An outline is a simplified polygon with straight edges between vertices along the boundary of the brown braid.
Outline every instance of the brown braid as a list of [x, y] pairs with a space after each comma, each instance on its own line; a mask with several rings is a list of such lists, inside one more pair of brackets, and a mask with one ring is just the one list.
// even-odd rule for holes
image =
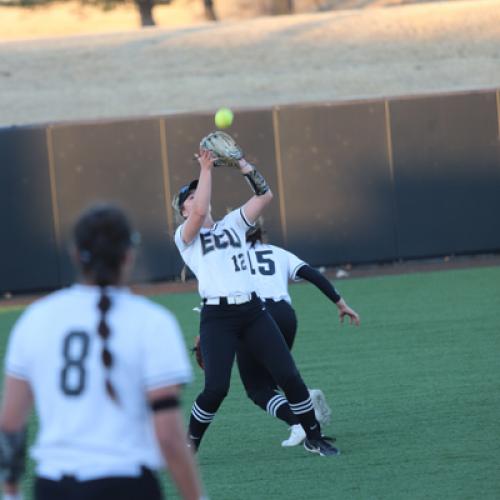
[[119, 399], [116, 391], [110, 379], [110, 372], [114, 362], [113, 356], [109, 349], [108, 344], [111, 331], [107, 321], [107, 315], [112, 305], [111, 299], [107, 292], [106, 287], [120, 282], [122, 268], [126, 253], [132, 244], [132, 234], [128, 220], [121, 210], [109, 205], [99, 205], [89, 210], [81, 216], [75, 227], [75, 242], [79, 252], [81, 267], [84, 275], [92, 282], [100, 287], [100, 295], [98, 306], [100, 316], [97, 331], [102, 341], [101, 359], [105, 369], [105, 385], [106, 391], [110, 398], [118, 404]]
[[101, 287], [101, 294], [98, 306], [100, 313], [100, 318], [97, 331], [102, 341], [102, 346], [101, 359], [106, 371], [105, 380], [105, 385], [106, 391], [112, 400], [118, 403], [118, 397], [115, 389], [110, 379], [110, 373], [113, 363], [113, 357], [108, 347], [108, 341], [111, 331], [106, 321], [106, 316], [112, 305], [112, 302], [109, 296], [107, 295], [105, 287]]
[[258, 241], [259, 242], [263, 243], [263, 236], [261, 227], [257, 226], [253, 228], [248, 230], [246, 234], [246, 241], [251, 244], [251, 247], [254, 248]]

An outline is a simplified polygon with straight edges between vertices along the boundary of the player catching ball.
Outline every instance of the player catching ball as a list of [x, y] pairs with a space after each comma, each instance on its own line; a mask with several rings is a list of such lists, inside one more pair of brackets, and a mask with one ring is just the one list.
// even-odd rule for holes
[[[199, 291], [203, 304], [200, 321], [200, 344], [205, 366], [205, 386], [193, 404], [189, 426], [189, 436], [195, 448], [199, 447], [205, 432], [215, 416], [229, 389], [231, 372], [237, 348], [240, 341], [270, 373], [287, 397], [291, 409], [306, 432], [305, 446], [308, 451], [325, 456], [335, 456], [340, 453], [321, 433], [320, 425], [315, 418], [312, 401], [283, 337], [256, 292], [247, 255], [245, 237], [247, 229], [251, 227], [274, 197], [263, 176], [241, 155], [234, 154], [230, 159], [246, 178], [255, 194], [240, 208], [231, 212], [217, 222], [212, 218], [210, 207], [212, 186], [212, 171], [215, 164], [223, 164], [210, 149], [217, 138], [210, 135], [202, 141], [199, 155], [200, 175], [198, 179], [183, 187], [174, 201], [174, 205], [184, 220], [175, 232], [175, 241], [184, 261], [197, 277]], [[230, 138], [225, 134], [222, 141], [227, 144]]]
[[[263, 243], [262, 227], [256, 227], [247, 231], [248, 255], [251, 273], [254, 274], [257, 294], [264, 300], [267, 309], [279, 327], [289, 349], [292, 349], [297, 329], [297, 320], [288, 290], [288, 280], [303, 279], [313, 284], [336, 305], [341, 323], [347, 316], [351, 324], [360, 325], [359, 315], [347, 305], [330, 282], [319, 272], [291, 253], [279, 247]], [[287, 400], [281, 393], [271, 374], [242, 343], [237, 350], [237, 362], [242, 382], [249, 397], [257, 405], [273, 416], [282, 420], [288, 424], [291, 432], [289, 438], [281, 443], [283, 447], [295, 446], [305, 441], [306, 435], [296, 416], [291, 410]], [[316, 417], [323, 426], [329, 421], [331, 413], [321, 390], [311, 389], [310, 393], [315, 409]]]
[[191, 452], [187, 446], [179, 402], [181, 386], [191, 379], [191, 368], [180, 329], [174, 316], [161, 307], [132, 293], [122, 286], [133, 261], [133, 235], [128, 220], [120, 210], [108, 205], [94, 207], [82, 215], [74, 229], [75, 257], [81, 276], [81, 283], [51, 294], [28, 307], [16, 324], [10, 336], [7, 352], [3, 402], [0, 414], [0, 471], [5, 482], [4, 498], [19, 499], [18, 484], [24, 466], [25, 432], [28, 417], [34, 401], [40, 427], [32, 454], [37, 464], [33, 499], [38, 500], [144, 500], [158, 500], [164, 498], [153, 470], [162, 465], [154, 437], [183, 499], [199, 500], [202, 496], [198, 475]]

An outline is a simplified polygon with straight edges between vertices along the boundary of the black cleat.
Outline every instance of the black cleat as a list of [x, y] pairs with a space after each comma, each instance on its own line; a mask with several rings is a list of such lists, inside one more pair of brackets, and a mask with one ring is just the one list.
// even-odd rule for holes
[[304, 442], [304, 448], [309, 452], [318, 454], [321, 456], [340, 456], [340, 450], [331, 445], [329, 438], [322, 437], [318, 439], [314, 439], [306, 438]]
[[191, 449], [194, 455], [197, 453], [201, 442], [201, 439], [188, 434], [187, 439], [187, 447]]
[[336, 437], [332, 436], [328, 436], [322, 435], [322, 439], [328, 441], [333, 442], [331, 443], [336, 442]]

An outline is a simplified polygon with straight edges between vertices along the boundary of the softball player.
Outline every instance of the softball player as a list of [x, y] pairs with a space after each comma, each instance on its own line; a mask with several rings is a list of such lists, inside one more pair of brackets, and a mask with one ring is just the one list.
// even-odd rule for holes
[[239, 160], [239, 167], [256, 194], [240, 208], [231, 212], [218, 222], [213, 220], [210, 210], [213, 158], [210, 152], [202, 149], [198, 158], [200, 165], [200, 178], [181, 188], [173, 204], [186, 221], [176, 229], [175, 241], [184, 261], [197, 277], [200, 296], [203, 302], [200, 325], [200, 344], [205, 366], [205, 387], [193, 404], [189, 426], [189, 435], [194, 447], [198, 448], [205, 433], [229, 389], [231, 371], [238, 343], [242, 341], [245, 346], [267, 369], [286, 395], [291, 411], [296, 415], [306, 434], [305, 445], [308, 451], [325, 456], [335, 456], [340, 452], [321, 436], [320, 426], [315, 417], [312, 402], [307, 389], [297, 369], [286, 344], [276, 325], [255, 292], [254, 281], [247, 255], [245, 237], [247, 229], [252, 226], [273, 197], [265, 180], [259, 172], [244, 159]]
[[201, 499], [200, 485], [192, 454], [187, 445], [179, 405], [180, 387], [191, 379], [191, 368], [180, 329], [173, 315], [148, 300], [134, 295], [120, 284], [132, 262], [132, 234], [127, 219], [120, 210], [106, 205], [92, 208], [80, 218], [75, 227], [75, 257], [82, 272], [82, 283], [51, 294], [28, 307], [16, 324], [10, 336], [6, 358], [6, 374], [3, 403], [0, 415], [0, 468], [6, 482], [5, 491], [14, 499], [23, 464], [24, 430], [33, 401], [39, 418], [39, 432], [31, 454], [36, 463], [35, 500], [109, 499], [150, 500], [163, 498], [153, 470], [162, 465], [162, 458], [168, 460], [171, 473], [183, 499]]
[[[359, 315], [347, 305], [332, 285], [324, 276], [291, 253], [279, 247], [263, 243], [262, 231], [260, 227], [247, 231], [247, 252], [250, 269], [256, 280], [256, 292], [265, 302], [267, 309], [277, 324], [290, 350], [292, 349], [297, 329], [297, 320], [288, 291], [288, 280], [306, 279], [319, 289], [337, 306], [341, 323], [345, 316], [350, 317], [350, 322], [356, 325], [360, 323]], [[270, 372], [262, 366], [242, 343], [237, 350], [237, 362], [242, 382], [249, 397], [256, 404], [273, 416], [285, 421], [290, 427], [290, 437], [282, 442], [282, 446], [294, 446], [303, 442], [306, 435], [295, 414], [291, 411], [288, 402], [280, 392]], [[309, 391], [315, 408], [316, 417], [321, 424], [326, 424], [330, 420], [331, 411], [321, 390], [313, 389]]]

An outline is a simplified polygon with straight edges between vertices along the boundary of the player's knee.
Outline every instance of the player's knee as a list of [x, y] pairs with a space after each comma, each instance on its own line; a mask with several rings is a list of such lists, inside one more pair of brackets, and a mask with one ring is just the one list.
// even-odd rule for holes
[[267, 402], [270, 398], [270, 392], [271, 396], [275, 394], [268, 390], [250, 389], [246, 391], [249, 399], [253, 401], [257, 406], [264, 407], [266, 406]]
[[225, 387], [219, 386], [221, 387], [209, 387], [205, 388], [204, 392], [204, 396], [213, 404], [219, 405], [224, 399], [227, 395], [230, 387]]
[[290, 351], [292, 348], [294, 343], [295, 337], [295, 332], [284, 332], [283, 335], [286, 343]]
[[305, 384], [297, 370], [293, 371], [295, 372], [284, 375], [279, 384], [282, 389], [285, 393], [290, 390], [292, 390]]

